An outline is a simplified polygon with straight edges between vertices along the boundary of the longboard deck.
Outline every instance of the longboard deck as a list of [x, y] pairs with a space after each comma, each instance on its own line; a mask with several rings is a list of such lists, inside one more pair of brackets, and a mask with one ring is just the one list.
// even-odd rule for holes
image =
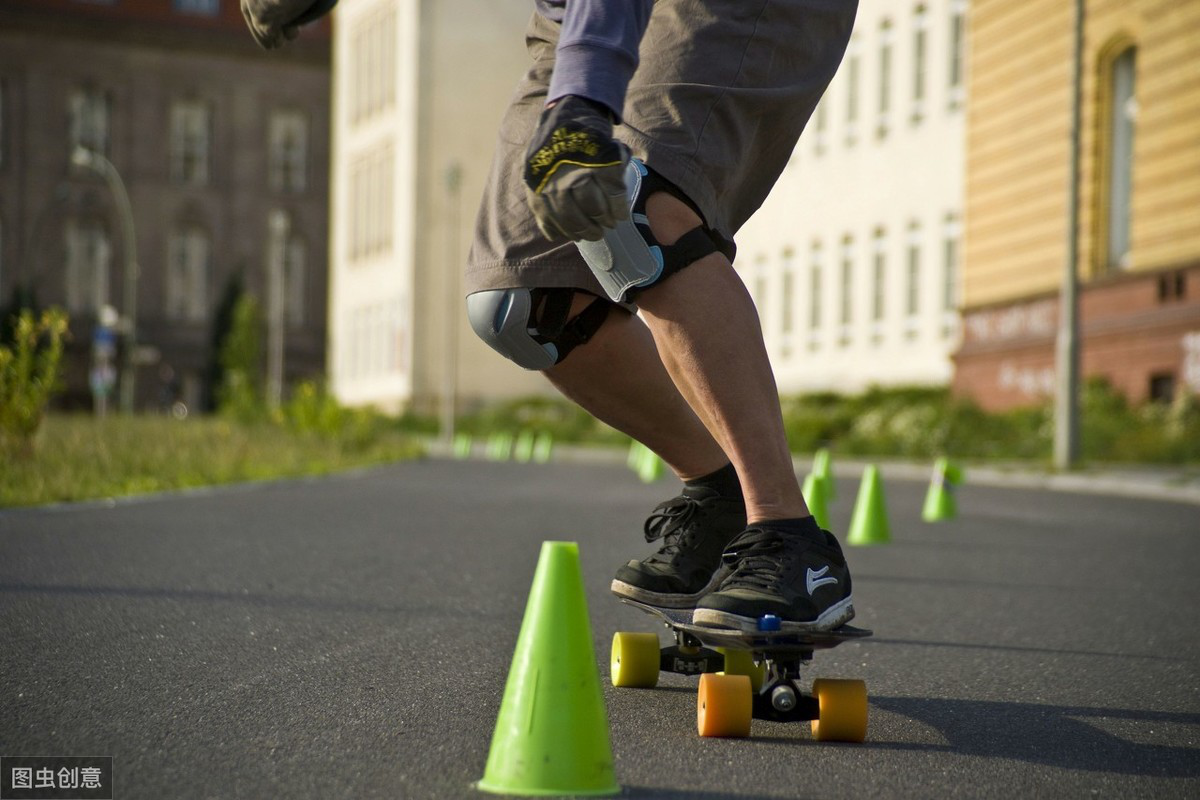
[[810, 652], [815, 650], [832, 648], [844, 642], [863, 639], [873, 635], [872, 630], [846, 625], [827, 631], [796, 632], [792, 631], [742, 631], [734, 629], [697, 625], [692, 622], [692, 610], [660, 608], [627, 598], [619, 598], [622, 602], [659, 618], [669, 626], [692, 636], [708, 647], [719, 647], [760, 652], [765, 654], [797, 652]]

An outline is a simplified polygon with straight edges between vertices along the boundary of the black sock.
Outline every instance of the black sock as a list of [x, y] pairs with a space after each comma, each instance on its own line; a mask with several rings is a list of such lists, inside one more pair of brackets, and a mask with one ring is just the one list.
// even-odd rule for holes
[[826, 542], [825, 535], [816, 521], [814, 516], [810, 515], [806, 517], [764, 521], [752, 523], [752, 527], [762, 528], [793, 535], [801, 535], [822, 543]]
[[685, 488], [705, 488], [716, 492], [724, 498], [742, 500], [742, 493], [738, 476], [733, 464], [729, 464], [709, 474], [685, 482]]

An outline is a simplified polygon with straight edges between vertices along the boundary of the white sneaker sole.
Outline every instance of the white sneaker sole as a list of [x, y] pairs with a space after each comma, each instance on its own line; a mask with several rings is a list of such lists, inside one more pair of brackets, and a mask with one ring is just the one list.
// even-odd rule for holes
[[[780, 630], [784, 632], [806, 632], [831, 630], [850, 621], [855, 616], [851, 596], [830, 607], [815, 620], [806, 622], [781, 620]], [[702, 625], [754, 632], [758, 630], [758, 617], [747, 617], [713, 609], [697, 608], [693, 615], [693, 624]]]

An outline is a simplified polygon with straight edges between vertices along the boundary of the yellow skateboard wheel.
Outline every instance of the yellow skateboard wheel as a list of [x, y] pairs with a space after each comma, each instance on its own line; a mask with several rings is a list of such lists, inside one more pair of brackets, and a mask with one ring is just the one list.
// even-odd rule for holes
[[725, 657], [725, 668], [721, 674], [730, 675], [745, 675], [750, 678], [752, 691], [756, 693], [760, 690], [764, 682], [766, 669], [765, 663], [755, 664], [751, 651], [726, 648], [717, 648]]
[[725, 675], [714, 673], [707, 673], [700, 676], [697, 704], [697, 723], [699, 735], [707, 737], [746, 737], [750, 735], [753, 693], [748, 675]]
[[863, 742], [866, 736], [868, 717], [867, 692], [865, 683], [859, 680], [818, 679], [813, 683], [813, 694], [819, 703], [819, 718], [811, 722], [812, 735], [819, 741]]
[[614, 687], [652, 688], [657, 684], [660, 666], [660, 648], [658, 635], [654, 633], [634, 632], [616, 632], [613, 638], [611, 654], [611, 679]]

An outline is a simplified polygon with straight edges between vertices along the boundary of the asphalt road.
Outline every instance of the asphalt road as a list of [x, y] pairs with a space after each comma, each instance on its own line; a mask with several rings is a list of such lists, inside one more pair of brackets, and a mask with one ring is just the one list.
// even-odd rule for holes
[[[615, 630], [655, 630], [651, 619], [612, 600], [606, 587], [617, 564], [645, 553], [640, 524], [652, 506], [676, 491], [671, 480], [645, 487], [619, 467], [424, 461], [362, 474], [101, 504], [0, 513], [0, 755], [114, 755], [118, 798], [472, 797], [471, 782], [480, 778], [541, 540], [580, 541], [600, 673], [606, 685], [608, 644]], [[1200, 797], [1200, 506], [1027, 490], [963, 487], [958, 520], [933, 526], [918, 521], [924, 486], [892, 480], [885, 485], [894, 538], [891, 545], [850, 551], [859, 624], [876, 630], [875, 638], [817, 655], [813, 675], [864, 678], [872, 695], [869, 740], [863, 745], [815, 744], [805, 725], [756, 721], [749, 740], [701, 740], [695, 733], [694, 680], [667, 675], [656, 690], [605, 689], [618, 777], [628, 797]], [[832, 515], [839, 531], [847, 524], [856, 485], [841, 480]]]

